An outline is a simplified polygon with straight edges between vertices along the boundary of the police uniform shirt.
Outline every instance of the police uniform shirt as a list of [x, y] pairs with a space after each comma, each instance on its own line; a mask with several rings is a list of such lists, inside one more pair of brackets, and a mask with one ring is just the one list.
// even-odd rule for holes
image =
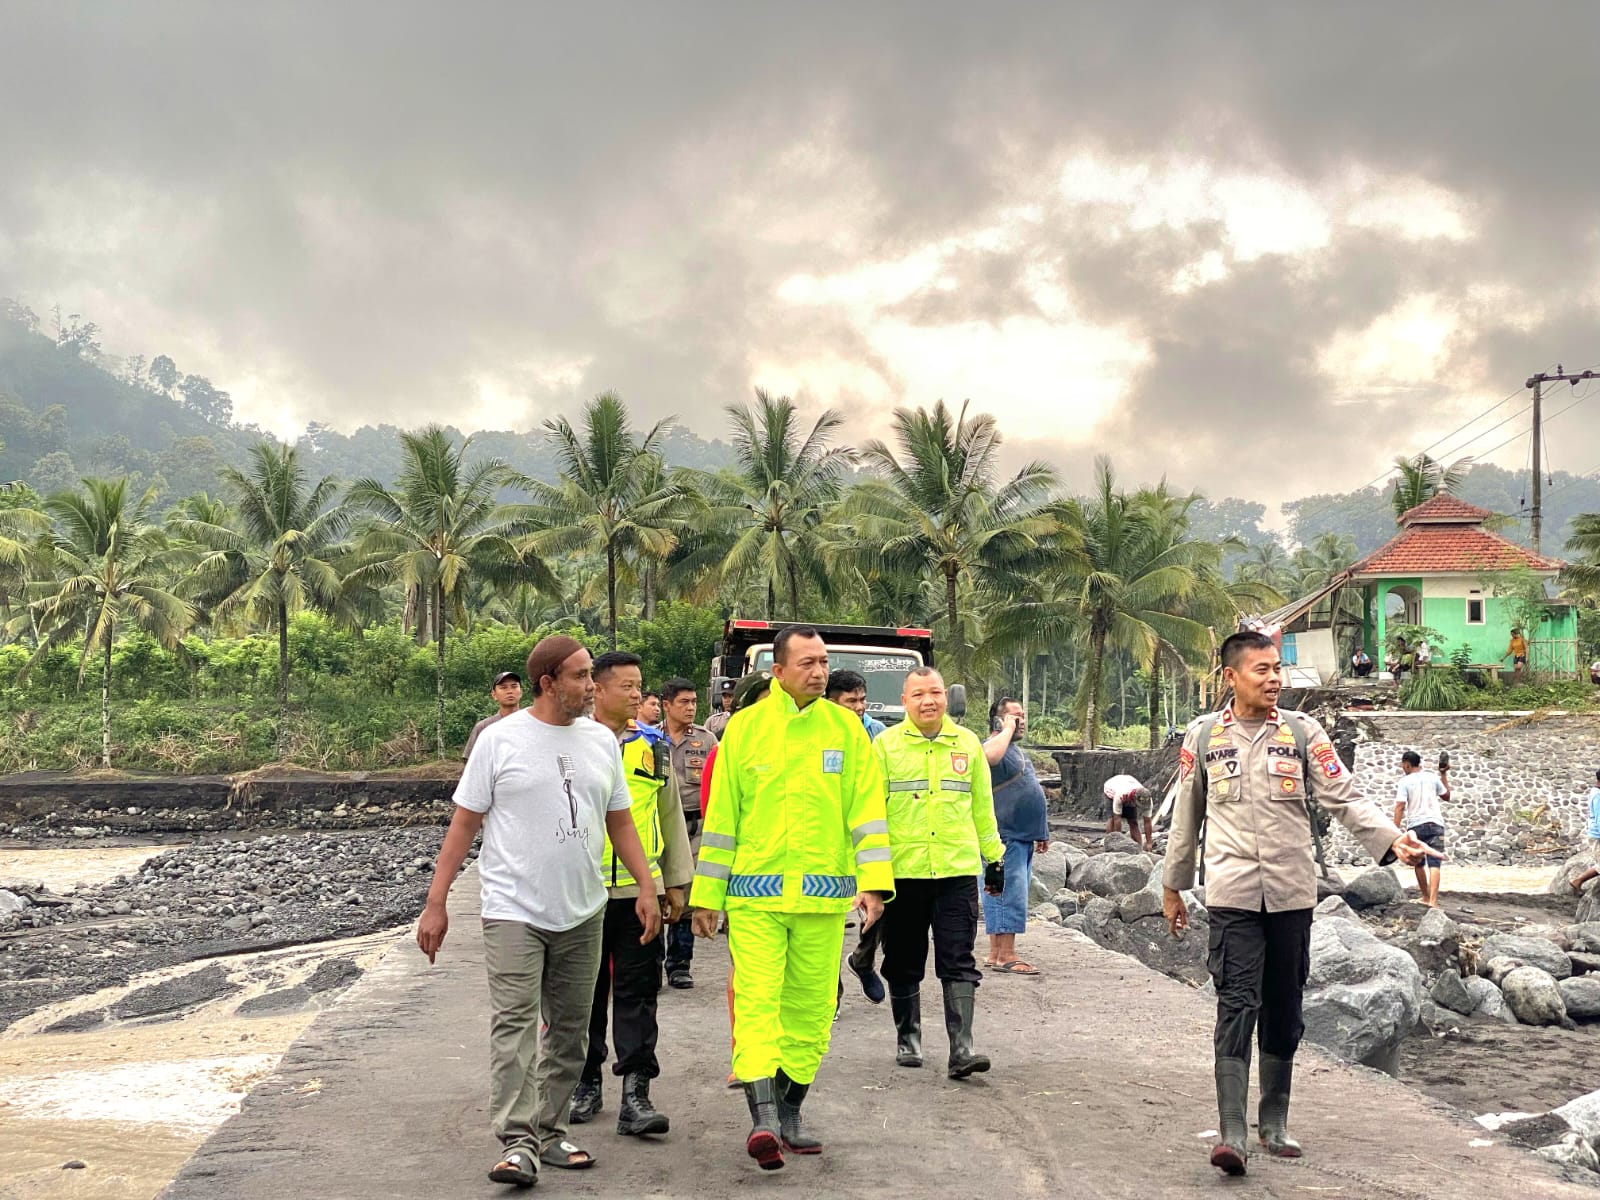
[[698, 815], [701, 810], [701, 784], [706, 762], [712, 748], [718, 746], [718, 737], [703, 725], [691, 724], [679, 739], [673, 740], [669, 734], [671, 768], [684, 813]]
[[[1194, 886], [1201, 822], [1204, 817], [1205, 897], [1207, 906], [1274, 912], [1313, 908], [1317, 901], [1314, 856], [1305, 801], [1307, 792], [1344, 825], [1375, 861], [1381, 862], [1401, 833], [1375, 803], [1360, 796], [1324, 729], [1314, 718], [1300, 712], [1274, 709], [1253, 734], [1243, 728], [1230, 705], [1214, 717], [1204, 745], [1199, 742], [1207, 717], [1190, 723], [1180, 754], [1179, 781], [1163, 876], [1164, 886], [1180, 891]], [[1291, 722], [1298, 722], [1305, 734], [1306, 762], [1301, 763]]]

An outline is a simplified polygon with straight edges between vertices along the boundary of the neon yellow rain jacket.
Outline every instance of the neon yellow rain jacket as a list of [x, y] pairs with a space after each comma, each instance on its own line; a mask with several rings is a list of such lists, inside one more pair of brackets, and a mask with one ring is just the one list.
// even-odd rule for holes
[[786, 692], [774, 685], [769, 696], [730, 720], [716, 756], [691, 905], [714, 910], [743, 908], [790, 913], [844, 913], [859, 891], [894, 892], [882, 770], [860, 719], [846, 709], [818, 698], [801, 711]]
[[1004, 854], [994, 813], [990, 772], [979, 738], [946, 716], [942, 729], [932, 740], [924, 736], [909, 718], [879, 735], [873, 747], [887, 778], [887, 808], [894, 875], [899, 879], [973, 876], [981, 870], [983, 861], [1000, 861]]

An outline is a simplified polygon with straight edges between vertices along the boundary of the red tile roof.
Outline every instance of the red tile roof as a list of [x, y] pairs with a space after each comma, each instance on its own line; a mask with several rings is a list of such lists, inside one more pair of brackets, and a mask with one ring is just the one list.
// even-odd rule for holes
[[1397, 523], [1403, 527], [1418, 522], [1479, 524], [1493, 515], [1490, 510], [1474, 506], [1448, 493], [1438, 493], [1426, 501], [1408, 510], [1399, 517]]
[[1351, 568], [1351, 575], [1358, 577], [1428, 573], [1477, 573], [1523, 566], [1546, 572], [1558, 570], [1564, 564], [1559, 560], [1540, 556], [1474, 524], [1421, 524], [1411, 525], [1385, 545]]

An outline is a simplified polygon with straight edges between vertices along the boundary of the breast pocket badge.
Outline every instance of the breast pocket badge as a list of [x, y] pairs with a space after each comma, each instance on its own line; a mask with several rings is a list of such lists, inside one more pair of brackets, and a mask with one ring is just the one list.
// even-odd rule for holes
[[822, 770], [824, 774], [842, 774], [844, 763], [843, 750], [823, 750], [822, 755]]

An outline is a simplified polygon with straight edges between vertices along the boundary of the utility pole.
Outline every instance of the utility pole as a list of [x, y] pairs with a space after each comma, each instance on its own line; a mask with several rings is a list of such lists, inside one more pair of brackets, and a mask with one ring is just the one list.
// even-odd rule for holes
[[1532, 480], [1530, 514], [1530, 529], [1533, 552], [1541, 554], [1542, 504], [1542, 385], [1546, 382], [1569, 382], [1574, 388], [1578, 381], [1600, 378], [1594, 370], [1587, 370], [1577, 373], [1566, 373], [1559, 362], [1555, 373], [1541, 372], [1529, 377], [1524, 385], [1532, 389]]

